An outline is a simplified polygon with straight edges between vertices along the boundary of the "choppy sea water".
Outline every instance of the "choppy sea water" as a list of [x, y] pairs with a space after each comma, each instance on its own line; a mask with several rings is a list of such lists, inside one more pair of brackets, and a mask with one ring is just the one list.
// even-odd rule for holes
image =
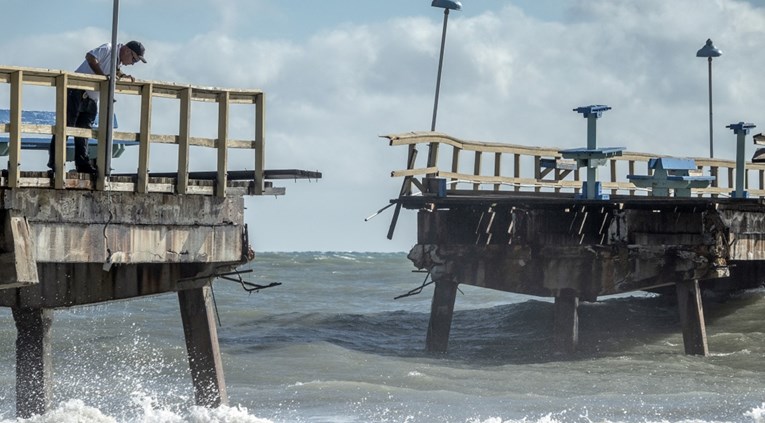
[[728, 299], [711, 298], [704, 300], [711, 357], [684, 356], [677, 309], [669, 299], [650, 294], [608, 298], [580, 305], [580, 351], [572, 357], [556, 355], [552, 350], [552, 303], [548, 300], [462, 286], [457, 301], [448, 354], [434, 357], [423, 352], [433, 286], [426, 287], [420, 295], [397, 300], [392, 298], [420, 285], [425, 275], [414, 273], [404, 254], [360, 253], [260, 253], [245, 279], [262, 284], [281, 281], [282, 285], [249, 295], [236, 282], [216, 281], [213, 288], [220, 322], [219, 333], [230, 406], [212, 410], [195, 407], [176, 295], [171, 294], [55, 312], [53, 325], [54, 367], [53, 405], [50, 413], [27, 420], [15, 420], [15, 327], [9, 311], [0, 309], [0, 416], [0, 422], [435, 422], [495, 423], [521, 422], [765, 422], [765, 289], [741, 292]]

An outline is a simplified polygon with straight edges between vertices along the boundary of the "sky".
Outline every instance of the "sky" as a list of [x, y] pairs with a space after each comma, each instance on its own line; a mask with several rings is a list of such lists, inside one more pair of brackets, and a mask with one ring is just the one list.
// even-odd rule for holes
[[[121, 0], [120, 5], [119, 40], [140, 40], [146, 47], [147, 62], [126, 70], [139, 79], [218, 87], [264, 90], [266, 97], [266, 168], [318, 170], [324, 174], [320, 181], [276, 181], [275, 185], [287, 187], [286, 197], [247, 197], [245, 219], [255, 251], [408, 251], [416, 242], [416, 212], [403, 210], [393, 240], [386, 239], [392, 208], [365, 223], [365, 219], [398, 195], [402, 180], [391, 178], [390, 171], [405, 168], [406, 147], [389, 147], [381, 135], [430, 130], [443, 19], [443, 9], [432, 8], [429, 0], [193, 0]], [[713, 61], [715, 157], [734, 159], [736, 138], [726, 125], [744, 120], [765, 128], [765, 0], [462, 0], [463, 9], [449, 15], [436, 130], [462, 139], [562, 148], [586, 145], [586, 123], [572, 108], [603, 103], [612, 107], [598, 123], [598, 145], [624, 146], [631, 151], [694, 157], [709, 155], [707, 62], [694, 55], [709, 37], [724, 54]], [[113, 0], [35, 0], [2, 0], [3, 35], [0, 39], [0, 64], [71, 70], [79, 65], [86, 51], [110, 40]], [[115, 108], [123, 129], [137, 124], [132, 99], [119, 99]], [[52, 103], [36, 90], [27, 90], [24, 108], [53, 110]], [[153, 149], [151, 171], [173, 171], [176, 161]], [[215, 152], [195, 152], [196, 171], [215, 169]], [[177, 118], [160, 106], [151, 119], [156, 127]], [[112, 163], [118, 172], [136, 170], [130, 153]], [[7, 92], [0, 88], [0, 108], [6, 108]], [[233, 165], [248, 166], [237, 157], [232, 159]]]

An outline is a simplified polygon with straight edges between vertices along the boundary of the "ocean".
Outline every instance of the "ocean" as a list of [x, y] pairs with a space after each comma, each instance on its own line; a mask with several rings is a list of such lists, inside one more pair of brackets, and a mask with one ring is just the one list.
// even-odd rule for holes
[[170, 294], [93, 306], [55, 311], [52, 331], [54, 379], [52, 408], [48, 414], [25, 420], [15, 419], [15, 328], [9, 309], [0, 313], [0, 422], [353, 422], [462, 422], [467, 423], [542, 422], [765, 422], [765, 288], [740, 292], [729, 298], [704, 298], [710, 357], [684, 356], [678, 312], [671, 299], [647, 292], [611, 297], [580, 305], [580, 350], [573, 356], [555, 354], [552, 348], [552, 301], [460, 285], [447, 355], [430, 355], [423, 351], [433, 285], [418, 295], [393, 300], [423, 283], [424, 274], [416, 273], [404, 253], [303, 252], [299, 253], [258, 253], [244, 279], [261, 284], [278, 282], [282, 284], [250, 295], [236, 282], [220, 280], [213, 283], [229, 405], [213, 410], [195, 407], [176, 295]]

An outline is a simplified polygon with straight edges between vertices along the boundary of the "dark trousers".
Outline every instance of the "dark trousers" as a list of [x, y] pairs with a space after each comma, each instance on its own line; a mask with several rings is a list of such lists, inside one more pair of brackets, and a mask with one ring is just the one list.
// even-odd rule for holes
[[[67, 126], [81, 128], [91, 129], [96, 117], [97, 111], [97, 103], [89, 97], [85, 96], [85, 91], [80, 89], [68, 89], [66, 120]], [[76, 137], [74, 139], [75, 166], [85, 166], [89, 165], [88, 142], [88, 138]], [[50, 142], [48, 167], [53, 168], [55, 161], [55, 134]]]

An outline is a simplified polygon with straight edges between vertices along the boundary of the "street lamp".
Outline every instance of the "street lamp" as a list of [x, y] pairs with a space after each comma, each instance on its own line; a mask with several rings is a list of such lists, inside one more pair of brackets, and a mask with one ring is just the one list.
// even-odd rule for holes
[[444, 17], [439, 62], [436, 86], [434, 105], [431, 131], [435, 131], [440, 85], [443, 61], [445, 42], [447, 25], [449, 10], [461, 10], [462, 5], [459, 1], [445, 0], [433, 0], [431, 6], [445, 9], [444, 10]]
[[703, 47], [697, 51], [696, 56], [699, 57], [704, 57], [708, 58], [709, 92], [709, 127], [710, 149], [710, 158], [713, 158], [713, 135], [712, 112], [712, 58], [722, 56], [722, 51], [715, 47], [711, 39], [708, 39]]

